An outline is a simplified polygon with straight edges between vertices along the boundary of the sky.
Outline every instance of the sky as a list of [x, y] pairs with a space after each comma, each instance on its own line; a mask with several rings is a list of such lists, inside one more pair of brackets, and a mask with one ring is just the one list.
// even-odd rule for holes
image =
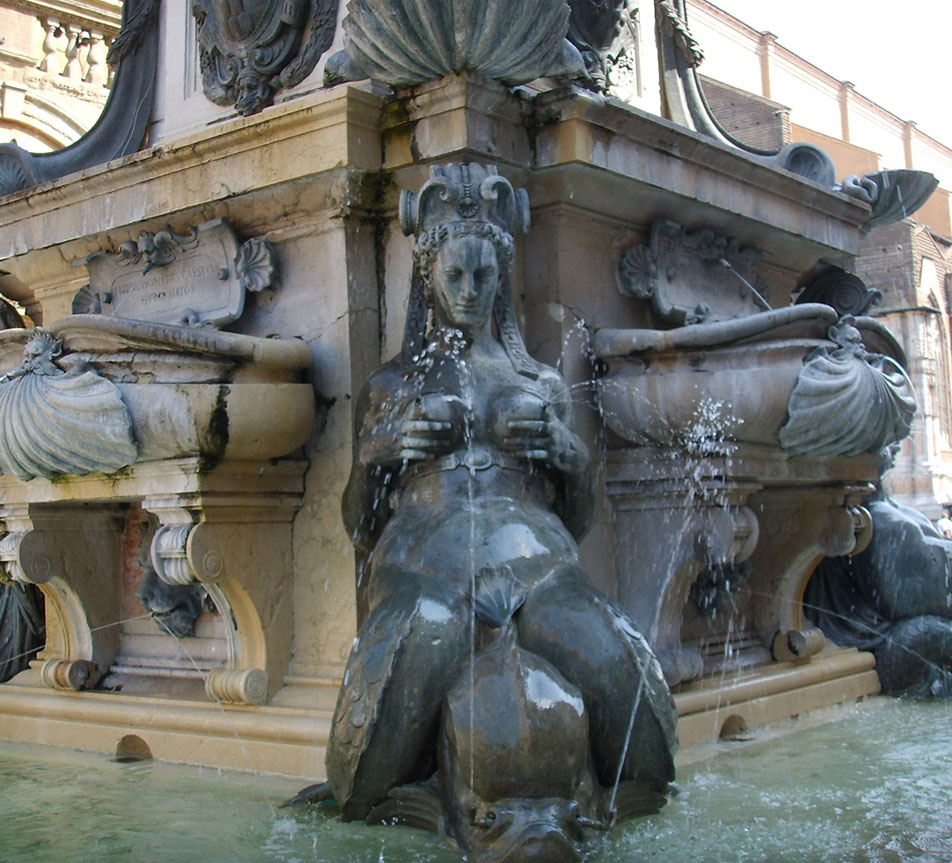
[[[773, 32], [779, 43], [838, 79], [852, 81], [857, 91], [904, 120], [917, 122], [918, 129], [952, 148], [952, 100], [948, 95], [952, 72], [952, 0], [906, 0], [902, 4], [891, 0], [711, 0], [714, 4], [755, 29]], [[686, 3], [690, 21], [690, 0]]]

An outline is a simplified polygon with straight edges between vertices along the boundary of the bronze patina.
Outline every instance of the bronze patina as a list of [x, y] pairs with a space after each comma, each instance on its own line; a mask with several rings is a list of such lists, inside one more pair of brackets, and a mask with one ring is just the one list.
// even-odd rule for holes
[[452, 164], [435, 168], [418, 196], [404, 192], [400, 207], [404, 230], [417, 235], [404, 350], [371, 375], [357, 403], [354, 463], [344, 502], [344, 519], [359, 552], [361, 624], [340, 693], [327, 756], [328, 786], [314, 793], [336, 797], [345, 819], [410, 823], [441, 831], [473, 859], [489, 861], [579, 861], [585, 841], [620, 818], [660, 808], [673, 773], [676, 726], [673, 703], [653, 654], [623, 610], [594, 588], [579, 562], [577, 542], [590, 526], [593, 499], [588, 449], [574, 429], [565, 379], [528, 355], [515, 321], [510, 280], [514, 232], [528, 230], [528, 199], [490, 166]]

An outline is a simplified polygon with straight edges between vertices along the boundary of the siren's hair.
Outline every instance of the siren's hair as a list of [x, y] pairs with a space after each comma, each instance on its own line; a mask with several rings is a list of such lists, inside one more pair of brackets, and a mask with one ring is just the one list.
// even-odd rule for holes
[[535, 380], [538, 376], [537, 364], [528, 354], [516, 321], [510, 277], [514, 251], [513, 237], [509, 233], [493, 223], [480, 221], [452, 221], [437, 225], [421, 234], [413, 249], [414, 269], [406, 319], [403, 346], [404, 361], [409, 362], [422, 353], [432, 303], [431, 284], [433, 267], [440, 248], [448, 240], [468, 236], [480, 237], [492, 243], [496, 251], [499, 280], [494, 306], [494, 316], [501, 343], [515, 370], [520, 374]]

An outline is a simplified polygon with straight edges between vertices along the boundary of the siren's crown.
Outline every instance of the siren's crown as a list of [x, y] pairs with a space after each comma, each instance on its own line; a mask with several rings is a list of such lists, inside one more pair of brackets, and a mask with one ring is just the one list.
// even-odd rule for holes
[[430, 177], [417, 194], [405, 189], [401, 192], [400, 203], [401, 226], [405, 234], [420, 236], [435, 226], [453, 222], [492, 223], [510, 234], [528, 232], [530, 222], [528, 196], [524, 189], [515, 190], [509, 181], [500, 175], [494, 165], [483, 166], [476, 163], [451, 163], [430, 168]]

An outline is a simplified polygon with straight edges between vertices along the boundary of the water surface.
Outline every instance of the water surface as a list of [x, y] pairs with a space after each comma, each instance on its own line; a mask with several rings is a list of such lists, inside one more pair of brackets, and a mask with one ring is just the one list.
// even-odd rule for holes
[[[750, 742], [723, 744], [715, 756], [680, 769], [678, 781], [681, 792], [660, 814], [621, 826], [591, 855], [591, 863], [643, 860], [669, 863], [875, 861], [952, 861], [952, 702], [921, 703], [880, 700], [838, 711], [833, 721]], [[118, 764], [98, 755], [0, 742], [0, 862], [111, 863], [449, 863], [460, 859], [434, 835], [405, 828], [388, 828], [339, 823], [331, 810], [280, 810], [276, 805], [297, 790], [299, 781], [153, 763]]]

